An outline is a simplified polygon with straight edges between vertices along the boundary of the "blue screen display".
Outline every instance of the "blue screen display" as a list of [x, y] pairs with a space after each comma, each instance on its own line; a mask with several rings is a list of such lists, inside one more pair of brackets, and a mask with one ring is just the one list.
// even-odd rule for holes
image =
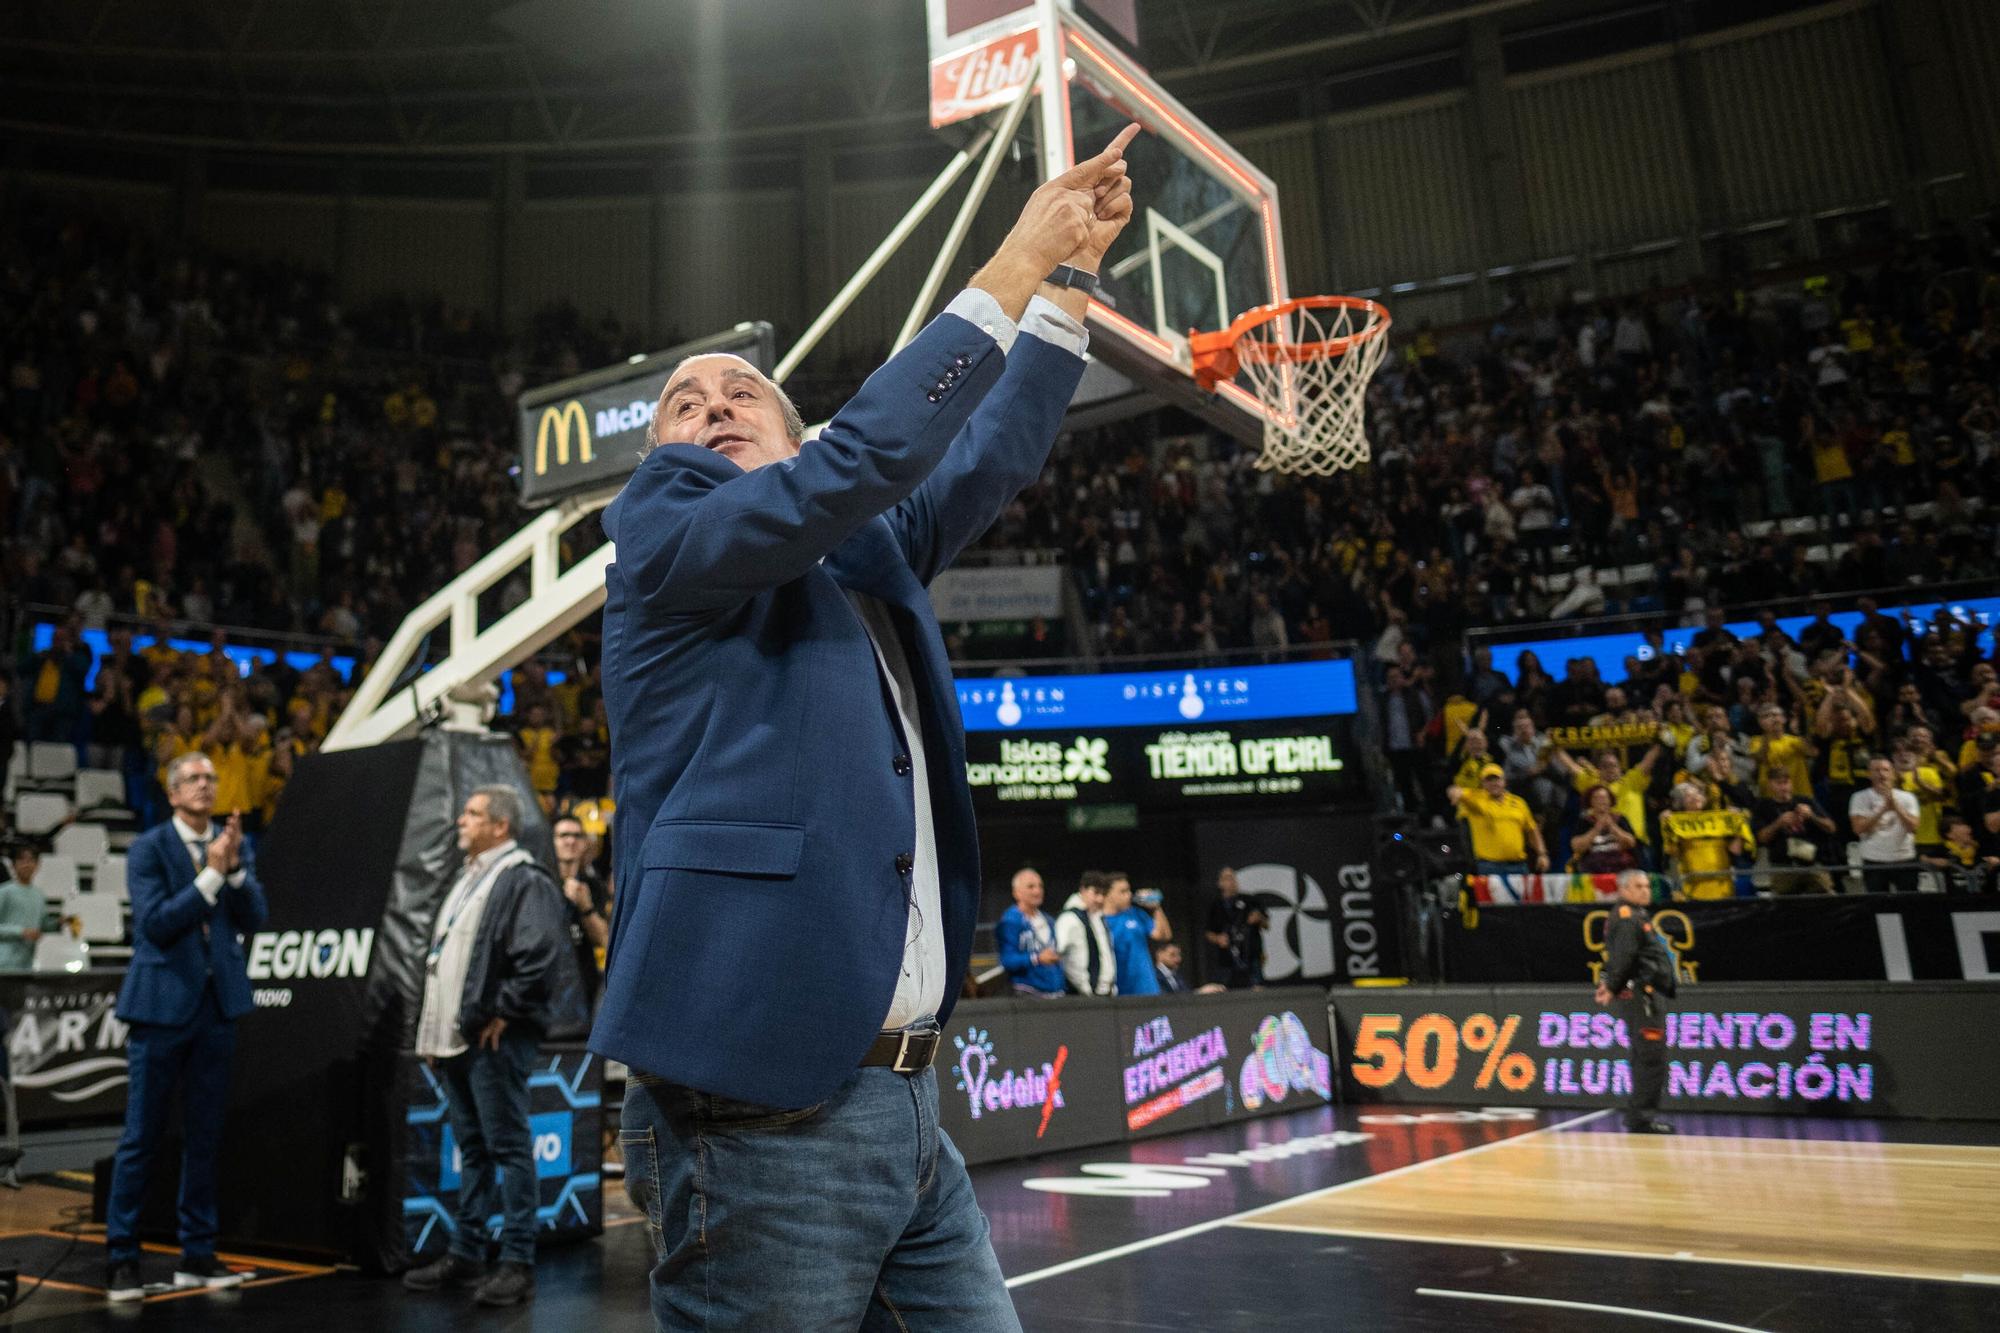
[[[1643, 658], [1650, 653], [1640, 632], [1623, 632], [1581, 637], [1486, 643], [1492, 653], [1492, 666], [1511, 680], [1518, 680], [1518, 660], [1523, 651], [1534, 651], [1544, 670], [1560, 680], [1566, 662], [1574, 658], [1592, 658], [1606, 683], [1621, 683], [1626, 677], [1625, 658]], [[2000, 613], [2000, 598], [1977, 598], [1947, 603], [1912, 603], [1904, 606], [1880, 605], [1879, 613], [1900, 620], [1907, 614], [1911, 622], [1905, 627], [1917, 637], [1929, 631], [1929, 618], [1942, 606], [1980, 627], [1980, 640], [1990, 647], [1992, 627]], [[1663, 643], [1668, 650], [1685, 652], [1700, 626], [1673, 627], [1663, 631]], [[1851, 638], [1862, 618], [1858, 611], [1832, 613], [1828, 619]], [[1815, 618], [1811, 614], [1778, 617], [1778, 626], [1794, 638]], [[1760, 633], [1756, 621], [1730, 621], [1726, 627], [1741, 639]]]
[[1349, 660], [1218, 669], [957, 680], [956, 690], [965, 728], [968, 732], [1203, 724], [1351, 714], [1357, 710], [1355, 673]]
[[[278, 660], [281, 652], [271, 648], [224, 643], [223, 654], [234, 664], [240, 677], [249, 675], [254, 664], [268, 665]], [[107, 633], [103, 630], [85, 629], [80, 632], [81, 642], [92, 651], [95, 659], [86, 680], [86, 689], [94, 689], [100, 661], [113, 652]], [[286, 651], [281, 655], [287, 666], [302, 673], [320, 660], [318, 652]], [[336, 654], [331, 660], [333, 667], [351, 687], [359, 683], [355, 676], [356, 658], [350, 654]], [[497, 679], [500, 690], [498, 710], [502, 716], [513, 712], [512, 672], [505, 672]], [[49, 623], [36, 623], [31, 634], [32, 652], [45, 651], [53, 642], [54, 626]], [[208, 640], [169, 638], [168, 645], [178, 652], [201, 655], [211, 651]], [[134, 633], [131, 649], [137, 652], [154, 645], [156, 635]], [[549, 671], [546, 678], [550, 685], [561, 685], [566, 677], [564, 672]]]

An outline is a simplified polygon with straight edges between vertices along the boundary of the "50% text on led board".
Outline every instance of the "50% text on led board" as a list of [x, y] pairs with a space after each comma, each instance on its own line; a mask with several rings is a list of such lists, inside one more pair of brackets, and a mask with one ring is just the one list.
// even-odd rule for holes
[[1403, 1080], [1426, 1091], [1444, 1088], [1458, 1075], [1463, 1052], [1482, 1057], [1473, 1087], [1483, 1090], [1495, 1085], [1519, 1093], [1535, 1081], [1536, 1065], [1532, 1055], [1511, 1049], [1521, 1020], [1517, 1014], [1498, 1020], [1486, 1013], [1473, 1013], [1461, 1021], [1443, 1014], [1431, 1013], [1414, 1018], [1404, 1031], [1402, 1014], [1366, 1014], [1358, 1022], [1350, 1074], [1363, 1087], [1382, 1089]]

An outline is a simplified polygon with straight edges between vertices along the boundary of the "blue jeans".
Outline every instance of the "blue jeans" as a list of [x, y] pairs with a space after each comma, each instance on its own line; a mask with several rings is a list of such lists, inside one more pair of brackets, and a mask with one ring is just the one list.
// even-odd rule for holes
[[1475, 864], [1476, 873], [1489, 876], [1498, 875], [1525, 875], [1531, 872], [1528, 861], [1497, 861], [1477, 860]]
[[650, 1275], [652, 1310], [659, 1330], [724, 1329], [772, 1333], [807, 1330], [1021, 1333], [991, 1245], [987, 1221], [977, 1205], [961, 1156], [938, 1125], [936, 1074], [905, 1076], [885, 1067], [859, 1068], [825, 1103], [801, 1110], [777, 1110], [699, 1092], [632, 1072], [624, 1104], [621, 1135], [628, 1191], [646, 1214], [657, 1261]]
[[450, 1254], [483, 1262], [490, 1222], [497, 1211], [501, 1218], [499, 1263], [534, 1264], [538, 1187], [530, 1123], [528, 1078], [538, 1054], [539, 1038], [535, 1033], [511, 1027], [500, 1037], [498, 1051], [478, 1047], [437, 1063], [447, 1096], [449, 1120], [460, 1158], [459, 1193]]
[[128, 1089], [124, 1132], [116, 1150], [106, 1212], [106, 1250], [109, 1263], [139, 1260], [138, 1229], [148, 1181], [178, 1090], [182, 1114], [183, 1151], [178, 1208], [178, 1231], [183, 1253], [189, 1259], [213, 1257], [218, 1233], [216, 1162], [225, 1110], [235, 1025], [223, 1016], [211, 981], [188, 1022], [177, 1026], [131, 1023], [127, 1039]]

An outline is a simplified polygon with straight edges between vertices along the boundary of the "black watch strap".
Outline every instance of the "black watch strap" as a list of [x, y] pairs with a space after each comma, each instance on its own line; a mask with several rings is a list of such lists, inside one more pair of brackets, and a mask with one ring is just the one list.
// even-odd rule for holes
[[1099, 288], [1099, 275], [1065, 264], [1056, 266], [1044, 280], [1048, 284], [1059, 287], [1082, 290], [1087, 295], [1096, 295]]

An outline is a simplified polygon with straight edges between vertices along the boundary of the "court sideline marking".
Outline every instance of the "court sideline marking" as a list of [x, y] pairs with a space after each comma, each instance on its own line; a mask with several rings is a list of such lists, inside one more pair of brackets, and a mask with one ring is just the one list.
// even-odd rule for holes
[[[1540, 1135], [1587, 1123], [1612, 1113], [1610, 1109], [1602, 1109], [1571, 1119], [1374, 1174], [1367, 1175], [1219, 1218], [1073, 1259], [1005, 1280], [1009, 1290], [1224, 1227], [1259, 1215], [1366, 1184], [1387, 1179], [1449, 1161], [1525, 1141]], [[1165, 1163], [1158, 1164], [1163, 1171], [1173, 1169]]]
[[1542, 1298], [1419, 1287], [1415, 1290], [1418, 1295], [1445, 1298], [1536, 1306], [1596, 1312], [1657, 1321], [1734, 1333], [1768, 1333], [1764, 1330], [1690, 1316], [1610, 1305]]
[[1673, 1263], [1697, 1263], [1863, 1277], [1962, 1284], [2000, 1285], [2000, 1274], [1965, 1272], [1955, 1276], [1937, 1271], [1931, 1273], [1708, 1255], [1682, 1250], [1671, 1253], [1492, 1238], [1408, 1233], [1383, 1230], [1247, 1221], [1245, 1228], [1305, 1235], [1402, 1242], [1436, 1246], [1489, 1248]]

